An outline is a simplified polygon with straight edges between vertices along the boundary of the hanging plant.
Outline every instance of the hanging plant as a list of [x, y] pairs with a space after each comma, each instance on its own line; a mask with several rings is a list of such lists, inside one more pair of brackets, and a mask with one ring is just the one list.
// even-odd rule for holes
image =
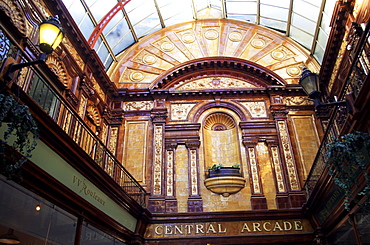
[[[366, 133], [356, 131], [356, 132], [345, 135], [332, 142], [328, 145], [327, 153], [328, 161], [326, 161], [329, 173], [333, 177], [334, 183], [344, 190], [345, 196], [345, 200], [344, 202], [346, 210], [350, 210], [350, 204], [351, 200], [363, 207], [370, 203], [370, 199], [368, 197], [370, 194], [370, 175], [365, 171], [370, 160], [370, 135]], [[358, 195], [363, 196], [368, 195], [364, 204], [358, 204], [356, 197], [351, 196], [354, 186], [358, 186], [358, 176], [363, 172], [366, 183], [366, 185]]]
[[35, 149], [39, 135], [37, 124], [26, 105], [21, 104], [11, 95], [0, 94], [0, 127], [4, 127], [5, 129], [4, 133], [0, 141], [0, 173], [7, 177], [9, 179], [21, 181], [21, 167], [26, 160], [32, 156], [31, 152]]

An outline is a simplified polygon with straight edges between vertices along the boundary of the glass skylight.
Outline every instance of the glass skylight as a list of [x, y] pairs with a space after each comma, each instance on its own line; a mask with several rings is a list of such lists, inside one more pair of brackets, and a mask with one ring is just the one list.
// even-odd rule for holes
[[[281, 0], [277, 1], [265, 0], [185, 0], [178, 1], [168, 0], [131, 0], [116, 14], [104, 29], [94, 47], [107, 69], [114, 60], [116, 56], [134, 43], [138, 42], [140, 38], [166, 27], [200, 18], [206, 18], [203, 10], [210, 9], [209, 13], [219, 13], [219, 18], [229, 18], [261, 25], [271, 28], [291, 37], [310, 51], [321, 64], [330, 29], [329, 25], [336, 0]], [[117, 4], [117, 0], [62, 0], [87, 40], [88, 40], [95, 28], [113, 8]], [[210, 14], [209, 18], [214, 18], [215, 15]]]

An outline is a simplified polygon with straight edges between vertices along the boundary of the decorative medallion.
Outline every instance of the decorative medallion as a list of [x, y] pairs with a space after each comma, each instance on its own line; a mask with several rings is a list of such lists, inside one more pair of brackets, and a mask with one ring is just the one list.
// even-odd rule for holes
[[265, 47], [266, 43], [265, 40], [264, 40], [260, 38], [255, 38], [257, 39], [253, 39], [251, 43], [252, 46], [257, 49], [261, 49]]
[[232, 31], [229, 35], [228, 37], [230, 41], [236, 42], [240, 42], [242, 39], [242, 34], [240, 32], [236, 31]]
[[206, 31], [204, 35], [206, 39], [210, 40], [214, 40], [218, 38], [219, 37], [219, 33], [214, 29], [210, 29]]
[[151, 65], [155, 64], [157, 61], [158, 60], [156, 56], [152, 55], [145, 55], [142, 59], [142, 61], [144, 64]]
[[281, 50], [274, 50], [271, 54], [272, 58], [276, 60], [281, 60], [285, 58], [286, 57], [286, 53]]
[[145, 77], [143, 73], [142, 72], [134, 71], [136, 72], [132, 72], [130, 75], [130, 80], [134, 82], [138, 82], [142, 81]]
[[167, 52], [169, 52], [173, 50], [175, 46], [174, 45], [173, 43], [169, 42], [163, 42], [160, 47], [162, 51]]
[[187, 34], [183, 34], [182, 37], [182, 41], [187, 44], [188, 44], [192, 43], [196, 40], [194, 35], [191, 33], [185, 33]]
[[292, 77], [295, 77], [300, 75], [301, 73], [301, 69], [297, 66], [291, 66], [293, 67], [288, 67], [286, 70], [287, 74]]

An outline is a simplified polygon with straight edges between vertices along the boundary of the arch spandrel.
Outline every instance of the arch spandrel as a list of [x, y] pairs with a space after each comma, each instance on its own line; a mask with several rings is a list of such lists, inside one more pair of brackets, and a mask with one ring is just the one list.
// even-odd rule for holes
[[284, 80], [286, 84], [297, 84], [303, 66], [309, 67], [312, 71], [318, 71], [319, 65], [309, 54], [307, 50], [290, 38], [270, 29], [256, 25], [234, 20], [219, 19], [215, 20], [200, 20], [179, 24], [159, 31], [146, 37], [117, 57], [118, 61], [115, 66], [112, 66], [108, 73], [112, 80], [118, 88], [138, 89], [155, 88], [159, 80], [171, 71], [185, 63], [190, 63], [195, 60], [206, 59], [210, 60], [214, 57], [236, 58], [247, 62], [254, 63], [269, 70]]

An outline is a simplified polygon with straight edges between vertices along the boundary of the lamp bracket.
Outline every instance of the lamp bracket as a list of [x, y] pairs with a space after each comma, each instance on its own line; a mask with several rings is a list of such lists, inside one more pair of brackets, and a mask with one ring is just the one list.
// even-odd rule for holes
[[47, 54], [45, 53], [40, 53], [37, 59], [38, 60], [30, 61], [32, 62], [27, 62], [16, 64], [13, 63], [9, 65], [9, 66], [4, 76], [4, 78], [6, 81], [10, 81], [13, 77], [13, 75], [15, 71], [23, 68], [26, 67], [39, 64], [45, 62], [47, 58]]
[[339, 101], [327, 103], [320, 103], [318, 100], [318, 104], [315, 100], [315, 108], [318, 108], [327, 106], [331, 107], [340, 106], [344, 106], [346, 107], [348, 112], [351, 113], [352, 113], [353, 109], [349, 100], [347, 99], [343, 101]]

